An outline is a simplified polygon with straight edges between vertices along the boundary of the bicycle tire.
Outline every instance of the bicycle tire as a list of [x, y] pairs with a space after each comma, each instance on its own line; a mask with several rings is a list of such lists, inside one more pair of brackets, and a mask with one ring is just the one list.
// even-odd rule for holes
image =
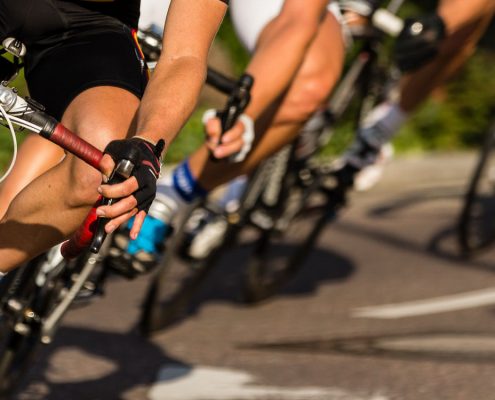
[[36, 281], [45, 260], [45, 254], [34, 259], [24, 266], [19, 268], [10, 280], [10, 285], [15, 287], [10, 292], [6, 289], [3, 295], [12, 299], [16, 299], [20, 305], [19, 310], [10, 316], [5, 315], [5, 319], [1, 321], [0, 366], [0, 399], [9, 398], [18, 388], [42, 344], [42, 329], [43, 319], [49, 312], [57, 301], [62, 283], [58, 275], [47, 280], [40, 286]]
[[[246, 214], [249, 201], [246, 194], [252, 194], [260, 179], [260, 167], [250, 181], [243, 197], [243, 207], [237, 212], [226, 218], [230, 221], [226, 230], [223, 235], [220, 245], [210, 251], [208, 255], [202, 259], [185, 258], [181, 249], [184, 244], [186, 225], [189, 218], [197, 209], [205, 206], [204, 202], [193, 205], [186, 212], [177, 225], [179, 228], [177, 232], [167, 244], [165, 255], [150, 283], [143, 305], [139, 326], [142, 335], [148, 336], [160, 330], [166, 329], [181, 319], [185, 314], [193, 298], [200, 288], [203, 282], [214, 268], [218, 260], [226, 249], [232, 246], [235, 241]], [[225, 217], [222, 213], [217, 213], [217, 217]]]
[[283, 231], [276, 226], [268, 230], [260, 230], [258, 238], [251, 245], [253, 249], [243, 272], [241, 289], [244, 301], [253, 304], [266, 300], [281, 291], [299, 272], [304, 266], [306, 261], [328, 220], [328, 202], [325, 194], [316, 190], [310, 190], [304, 204], [291, 219]]
[[[28, 331], [23, 334], [19, 333], [19, 326], [22, 322], [22, 316], [18, 313], [11, 316], [5, 311], [0, 322], [0, 399], [8, 399], [13, 393], [19, 385], [23, 378], [25, 373], [37, 350], [39, 342], [39, 326], [30, 326]], [[30, 286], [28, 280], [31, 279], [31, 269], [34, 261], [7, 275], [8, 282], [2, 293], [2, 306], [6, 307], [8, 300], [14, 297], [24, 303], [23, 310], [25, 310], [27, 304], [31, 304], [33, 300], [30, 296]]]
[[202, 260], [195, 260], [184, 257], [181, 250], [184, 241], [186, 224], [189, 218], [201, 204], [196, 204], [187, 211], [178, 223], [179, 228], [176, 234], [167, 242], [164, 256], [148, 288], [143, 304], [139, 327], [142, 334], [148, 336], [157, 331], [165, 329], [177, 322], [184, 314], [192, 298], [213, 265], [213, 259], [209, 256]]
[[488, 248], [495, 242], [495, 121], [489, 129], [481, 150], [479, 158], [464, 198], [464, 204], [458, 219], [458, 241], [462, 255], [468, 257]]
[[[322, 204], [315, 206], [309, 204], [302, 208], [300, 213], [296, 215], [293, 221], [299, 240], [294, 240], [295, 236], [289, 234], [275, 235], [271, 232], [263, 232], [255, 246], [243, 276], [242, 288], [244, 300], [249, 303], [255, 303], [266, 300], [277, 293], [292, 280], [301, 269], [326, 224], [337, 217], [337, 212], [345, 202], [345, 191], [340, 192], [327, 192]], [[376, 63], [376, 56], [371, 56], [368, 64], [364, 65], [351, 86], [345, 85], [353, 95], [345, 101], [338, 114], [342, 116], [348, 109], [354, 113], [354, 123], [356, 129], [362, 119], [364, 114], [382, 99], [384, 94], [383, 80], [383, 70]], [[286, 260], [273, 261], [273, 257], [270, 256], [270, 247], [280, 247], [282, 239], [286, 241], [286, 245], [290, 243], [291, 253], [286, 256]], [[295, 165], [289, 165], [288, 168], [290, 173], [286, 175], [284, 183], [286, 193], [291, 191], [291, 179], [295, 182], [300, 172]], [[309, 218], [313, 218], [312, 225], [304, 239], [298, 227], [304, 227]], [[288, 197], [281, 191], [281, 208]], [[311, 188], [306, 196], [309, 200], [311, 194], [320, 192]], [[352, 187], [352, 183], [346, 186], [346, 190]], [[328, 178], [333, 179], [331, 173]], [[305, 217], [304, 212], [308, 213]]]

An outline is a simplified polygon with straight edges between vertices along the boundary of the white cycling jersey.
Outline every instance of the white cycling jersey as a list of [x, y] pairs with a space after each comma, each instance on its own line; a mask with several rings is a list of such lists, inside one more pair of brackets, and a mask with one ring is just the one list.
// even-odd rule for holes
[[140, 10], [139, 27], [143, 29], [149, 28], [152, 24], [163, 30], [164, 24], [168, 10], [171, 0], [141, 0], [141, 6]]
[[[231, 0], [230, 5], [230, 14], [239, 39], [250, 52], [254, 51], [259, 35], [267, 24], [280, 13], [285, 0]], [[342, 17], [337, 1], [329, 1], [328, 10], [334, 14], [340, 22]]]
[[[231, 0], [230, 5], [230, 12], [238, 37], [246, 48], [253, 53], [258, 38], [261, 32], [268, 23], [280, 13], [285, 0]], [[141, 0], [141, 14], [139, 24], [139, 28], [149, 28], [152, 24], [162, 30], [167, 13], [170, 4], [170, 0]], [[338, 20], [341, 20], [340, 10], [337, 1], [329, 1], [328, 9], [336, 16]]]

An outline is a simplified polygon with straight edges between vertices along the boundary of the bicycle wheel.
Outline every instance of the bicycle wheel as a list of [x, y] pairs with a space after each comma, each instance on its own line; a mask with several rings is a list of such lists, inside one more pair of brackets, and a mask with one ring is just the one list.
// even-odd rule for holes
[[185, 244], [188, 240], [188, 232], [189, 226], [195, 218], [197, 212], [203, 208], [205, 204], [196, 204], [187, 211], [178, 223], [179, 229], [167, 242], [165, 254], [155, 275], [152, 279], [145, 298], [140, 323], [140, 330], [145, 335], [149, 335], [156, 331], [164, 329], [171, 325], [180, 319], [186, 311], [191, 299], [214, 264], [212, 251], [209, 255], [202, 259], [193, 259], [188, 257], [184, 249]]
[[284, 286], [288, 284], [303, 267], [318, 238], [320, 233], [329, 219], [328, 198], [326, 194], [318, 189], [318, 180], [307, 186], [289, 182], [296, 178], [287, 173], [284, 185], [289, 185], [288, 190], [282, 191], [281, 198], [274, 216], [270, 217], [270, 213], [264, 216], [268, 221], [272, 218], [272, 223], [266, 225], [262, 228], [256, 222], [258, 218], [257, 213], [263, 213], [263, 209], [253, 211], [249, 217], [254, 223], [248, 224], [240, 236], [255, 237], [249, 245], [252, 249], [245, 268], [242, 279], [242, 293], [245, 301], [251, 303], [260, 302], [278, 293]]
[[[217, 210], [202, 203], [192, 206], [178, 222], [179, 229], [166, 244], [165, 256], [162, 260], [160, 266], [151, 282], [144, 301], [140, 324], [140, 330], [145, 335], [164, 329], [181, 319], [186, 312], [194, 296], [198, 291], [206, 278], [213, 269], [224, 250], [233, 246], [248, 209], [258, 197], [264, 181], [260, 173], [263, 169], [258, 169], [249, 182], [242, 201], [243, 207], [237, 211], [225, 216], [223, 211]], [[190, 244], [189, 231], [194, 230], [189, 224], [196, 225], [195, 216], [198, 210], [208, 208], [215, 219], [223, 219], [226, 223], [226, 228], [207, 254], [200, 259], [196, 259], [188, 256], [189, 252], [185, 250]]]
[[44, 269], [46, 256], [42, 255], [12, 273], [7, 275], [8, 283], [2, 290], [2, 309], [0, 333], [0, 398], [8, 398], [18, 387], [43, 341], [42, 334], [43, 320], [57, 302], [62, 286], [58, 273], [62, 269], [49, 271]]
[[[335, 218], [339, 209], [344, 205], [346, 192], [351, 189], [355, 172], [350, 172], [346, 169], [346, 180], [340, 180], [330, 171], [322, 175], [317, 169], [311, 167], [311, 159], [301, 166], [293, 156], [287, 161], [286, 171], [278, 197], [277, 211], [273, 217], [273, 226], [260, 232], [247, 266], [243, 280], [243, 292], [245, 300], [252, 303], [262, 301], [275, 294], [293, 278], [302, 267], [327, 222]], [[363, 115], [383, 98], [385, 90], [381, 67], [376, 64], [376, 53], [369, 49], [366, 57], [358, 58], [341, 82], [328, 111], [332, 122], [348, 113], [352, 116], [351, 123], [352, 131], [356, 132]], [[328, 178], [331, 182], [330, 191], [319, 190], [319, 180]], [[316, 181], [314, 185], [301, 184], [300, 178], [313, 174]], [[266, 187], [276, 186], [267, 181]], [[319, 149], [315, 149], [313, 156], [317, 154]], [[303, 200], [293, 200], [298, 198]]]
[[31, 306], [34, 301], [32, 287], [33, 276], [32, 263], [8, 274], [2, 282], [2, 313], [0, 317], [0, 399], [8, 399], [17, 387], [36, 352], [39, 342], [39, 325]]
[[495, 123], [493, 123], [489, 130], [482, 148], [477, 166], [471, 179], [464, 201], [464, 205], [460, 214], [458, 225], [458, 240], [463, 255], [468, 256], [487, 248], [495, 242]]

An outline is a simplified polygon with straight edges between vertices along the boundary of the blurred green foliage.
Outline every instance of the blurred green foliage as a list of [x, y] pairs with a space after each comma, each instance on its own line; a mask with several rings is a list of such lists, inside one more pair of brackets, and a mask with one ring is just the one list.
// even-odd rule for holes
[[445, 92], [440, 99], [434, 97], [425, 103], [404, 127], [395, 141], [396, 148], [401, 151], [422, 150], [448, 150], [475, 147], [481, 143], [485, 132], [491, 119], [495, 117], [495, 75], [492, 70], [495, 63], [495, 54], [488, 52], [480, 51], [467, 64], [456, 78], [445, 87]]
[[[495, 22], [491, 26], [481, 42], [480, 48], [459, 73], [445, 88], [441, 98], [437, 96], [430, 99], [413, 115], [395, 140], [394, 144], [398, 152], [440, 150], [455, 150], [475, 147], [480, 144], [491, 118], [495, 118], [495, 76], [493, 67], [495, 63]], [[217, 39], [227, 49], [233, 63], [235, 73], [240, 74], [249, 60], [249, 56], [237, 39], [231, 21], [227, 18], [220, 31]], [[351, 131], [353, 124], [349, 119], [339, 123], [334, 137], [325, 153], [330, 154], [342, 152], [353, 136]], [[438, 0], [420, 0], [413, 2], [407, 2], [401, 9], [400, 15], [405, 17], [434, 11]]]
[[[494, 42], [495, 28], [494, 23], [482, 42], [483, 48], [469, 61], [456, 78], [446, 87], [442, 96], [431, 99], [410, 119], [394, 142], [397, 151], [453, 150], [475, 147], [480, 143], [490, 119], [495, 116], [495, 77], [493, 66], [495, 65]], [[206, 105], [201, 105], [188, 122], [168, 153], [166, 162], [178, 162], [200, 145], [204, 139], [201, 117]], [[217, 40], [227, 51], [231, 60], [234, 75], [240, 75], [249, 61], [249, 56], [237, 39], [231, 21], [227, 17], [219, 32]], [[342, 121], [338, 128], [339, 133], [332, 142], [332, 147], [326, 152], [339, 153], [344, 149], [352, 134], [350, 121]], [[12, 154], [11, 141], [4, 128], [0, 128], [0, 170], [4, 169], [8, 163]], [[415, 3], [421, 6], [408, 4], [403, 9], [403, 15], [412, 15], [429, 10], [433, 10], [437, 2], [433, 0], [422, 0]], [[21, 75], [14, 84], [21, 89], [21, 93], [26, 93], [25, 85]]]

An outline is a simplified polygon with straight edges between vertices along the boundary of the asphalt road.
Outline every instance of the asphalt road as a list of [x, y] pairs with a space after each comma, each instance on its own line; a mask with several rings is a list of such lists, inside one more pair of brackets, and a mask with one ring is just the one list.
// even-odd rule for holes
[[354, 195], [351, 204], [338, 221], [326, 229], [307, 264], [294, 281], [277, 298], [252, 308], [239, 302], [239, 270], [235, 251], [213, 274], [198, 297], [188, 318], [150, 340], [140, 337], [135, 329], [148, 277], [129, 282], [119, 278], [111, 280], [104, 298], [70, 312], [54, 343], [42, 350], [19, 399], [88, 400], [145, 400], [400, 400], [495, 400], [495, 252], [489, 252], [469, 262], [458, 257], [454, 229], [464, 187], [473, 163], [472, 154], [400, 159], [391, 164], [383, 181], [369, 193]]

